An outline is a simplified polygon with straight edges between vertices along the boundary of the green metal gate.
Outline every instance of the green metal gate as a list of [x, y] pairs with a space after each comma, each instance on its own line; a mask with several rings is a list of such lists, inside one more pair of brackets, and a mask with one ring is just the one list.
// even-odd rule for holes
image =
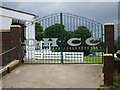
[[[64, 64], [87, 64], [89, 63], [94, 64], [98, 64], [103, 63], [103, 25], [94, 21], [80, 16], [67, 13], [57, 13], [55, 14], [54, 14], [37, 19], [35, 23], [36, 24], [35, 29], [35, 37], [37, 41], [33, 41], [37, 43], [36, 44], [35, 46], [27, 46], [27, 48], [32, 47], [35, 49], [26, 49], [28, 55], [24, 58], [24, 62], [27, 63], [40, 63], [49, 64], [47, 63], [54, 64], [59, 64], [57, 63]], [[32, 58], [29, 54], [31, 53], [34, 54]]]

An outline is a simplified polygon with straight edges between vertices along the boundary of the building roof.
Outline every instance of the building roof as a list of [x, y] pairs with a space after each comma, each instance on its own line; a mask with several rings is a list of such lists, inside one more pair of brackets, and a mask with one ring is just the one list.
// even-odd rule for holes
[[2, 6], [0, 6], [0, 8], [3, 8], [9, 10], [18, 12], [26, 14], [31, 15], [36, 17], [36, 15], [31, 13], [26, 12], [14, 9]]

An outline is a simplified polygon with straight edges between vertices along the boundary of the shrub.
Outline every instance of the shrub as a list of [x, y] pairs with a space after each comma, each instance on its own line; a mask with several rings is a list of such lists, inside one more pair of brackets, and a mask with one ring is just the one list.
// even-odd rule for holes
[[90, 53], [95, 54], [95, 52], [99, 51], [98, 50], [98, 48], [97, 47], [93, 47], [92, 49], [91, 47]]

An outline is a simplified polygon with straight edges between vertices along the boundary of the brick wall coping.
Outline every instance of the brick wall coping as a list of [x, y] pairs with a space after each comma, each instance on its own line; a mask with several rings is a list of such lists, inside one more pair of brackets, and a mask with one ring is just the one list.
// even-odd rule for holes
[[2, 29], [4, 30], [0, 30], [0, 33], [9, 32], [10, 32], [10, 29]]
[[19, 60], [15, 60], [11, 62], [6, 65], [0, 69], [0, 77], [1, 75], [1, 74], [5, 72], [5, 70], [6, 72], [8, 68], [12, 68], [14, 66], [19, 63]]
[[106, 23], [103, 25], [114, 25], [114, 23]]
[[113, 56], [113, 54], [104, 54], [104, 56]]
[[9, 27], [17, 27], [21, 28], [21, 26], [19, 25], [12, 25]]

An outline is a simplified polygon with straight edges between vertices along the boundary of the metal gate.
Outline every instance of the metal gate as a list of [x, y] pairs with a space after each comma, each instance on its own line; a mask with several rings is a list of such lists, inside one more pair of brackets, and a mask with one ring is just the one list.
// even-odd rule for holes
[[114, 37], [115, 41], [114, 39], [115, 43], [115, 52], [117, 52], [117, 50], [120, 50], [120, 24], [116, 24], [118, 25], [115, 25], [114, 33], [115, 32], [114, 34], [115, 38]]
[[[103, 63], [103, 25], [94, 21], [80, 16], [67, 13], [57, 13], [55, 14], [54, 14], [40, 18], [35, 21], [35, 40], [29, 37], [31, 35], [32, 35], [30, 31], [28, 31], [28, 34], [26, 33], [28, 37], [26, 41], [25, 40], [25, 44], [29, 42], [30, 43], [32, 43], [32, 45], [26, 45], [26, 47], [25, 48], [27, 53], [26, 54], [24, 59], [24, 63], [35, 63], [54, 64], [59, 64], [57, 63], [64, 64], [87, 64], [89, 63], [94, 64], [98, 64]], [[30, 28], [29, 25], [25, 27], [29, 27], [27, 30]]]

